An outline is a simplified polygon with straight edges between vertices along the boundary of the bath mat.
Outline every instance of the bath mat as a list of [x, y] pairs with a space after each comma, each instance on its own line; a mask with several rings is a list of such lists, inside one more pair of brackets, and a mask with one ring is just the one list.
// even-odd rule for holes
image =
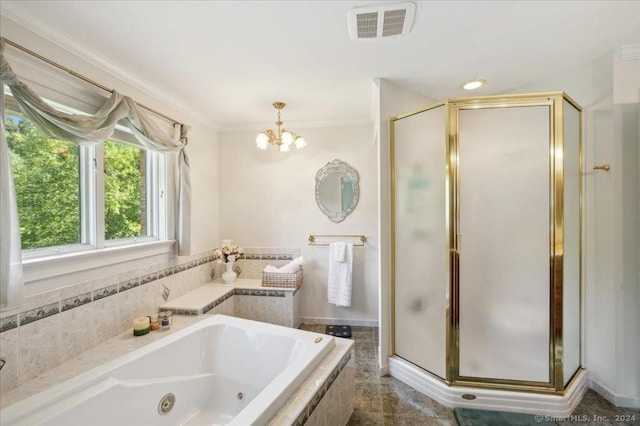
[[464, 408], [456, 408], [452, 411], [459, 426], [526, 426], [549, 425], [557, 425], [553, 422], [545, 421], [538, 416], [538, 420], [536, 420], [536, 415], [507, 412], [480, 410]]
[[351, 326], [345, 325], [326, 325], [325, 335], [326, 334], [338, 337], [347, 338], [351, 338]]

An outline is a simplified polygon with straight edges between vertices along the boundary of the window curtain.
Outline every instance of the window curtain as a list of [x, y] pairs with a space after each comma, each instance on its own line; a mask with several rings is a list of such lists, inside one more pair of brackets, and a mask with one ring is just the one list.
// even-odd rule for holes
[[[4, 121], [4, 113], [0, 113], [0, 120], [0, 311], [12, 307], [19, 306], [22, 302], [24, 295], [23, 274], [21, 252], [21, 239], [18, 219], [15, 188], [13, 182], [8, 146], [6, 140]], [[0, 90], [0, 107], [4, 112], [4, 90]], [[2, 63], [0, 72], [4, 71], [4, 63]]]
[[[181, 125], [179, 137], [174, 139], [164, 134], [153, 121], [149, 112], [141, 108], [130, 98], [113, 91], [111, 96], [94, 115], [85, 116], [65, 113], [53, 108], [21, 81], [12, 70], [4, 55], [5, 44], [0, 40], [0, 81], [8, 87], [26, 117], [48, 136], [71, 141], [79, 144], [94, 143], [109, 138], [114, 132], [116, 123], [122, 122], [130, 128], [139, 146], [154, 151], [177, 153], [173, 167], [177, 184], [176, 204], [175, 208], [176, 224], [177, 255], [190, 255], [190, 216], [191, 194], [189, 161], [185, 150], [188, 130], [187, 126]], [[0, 146], [0, 228], [1, 232], [0, 253], [0, 310], [20, 303], [23, 289], [20, 236], [15, 193], [4, 126], [4, 90], [2, 90], [2, 128]]]

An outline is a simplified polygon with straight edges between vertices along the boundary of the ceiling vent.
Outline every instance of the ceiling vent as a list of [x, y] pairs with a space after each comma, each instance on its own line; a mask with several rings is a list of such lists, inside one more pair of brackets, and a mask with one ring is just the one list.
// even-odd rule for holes
[[348, 11], [348, 24], [349, 34], [351, 39], [373, 39], [396, 36], [406, 34], [411, 30], [415, 13], [416, 4], [409, 2], [376, 5], [354, 8]]

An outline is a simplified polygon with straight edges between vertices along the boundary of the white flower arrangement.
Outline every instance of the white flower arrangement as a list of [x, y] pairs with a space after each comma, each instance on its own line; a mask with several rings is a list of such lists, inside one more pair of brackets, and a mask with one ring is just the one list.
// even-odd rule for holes
[[244, 252], [244, 248], [232, 244], [232, 240], [221, 240], [221, 247], [214, 251], [214, 258], [220, 263], [235, 262], [243, 256]]

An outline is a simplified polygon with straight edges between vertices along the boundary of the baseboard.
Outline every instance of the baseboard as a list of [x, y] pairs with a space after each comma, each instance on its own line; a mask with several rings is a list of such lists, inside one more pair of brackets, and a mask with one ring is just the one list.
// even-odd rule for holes
[[[587, 373], [583, 370], [579, 372], [570, 387], [564, 395], [553, 395], [534, 393], [473, 388], [469, 387], [449, 386], [440, 380], [421, 369], [406, 361], [395, 357], [389, 357], [389, 369], [391, 375], [442, 404], [452, 408], [464, 407], [485, 410], [505, 411], [559, 417], [570, 416], [579, 403], [587, 389]], [[466, 400], [461, 397], [465, 394], [471, 394], [477, 397], [473, 400]]]
[[389, 364], [382, 366], [379, 369], [379, 375], [380, 377], [389, 375], [390, 373], [389, 368]]
[[590, 388], [616, 406], [621, 407], [640, 409], [640, 397], [625, 396], [619, 395], [615, 393], [605, 386], [601, 384], [597, 381], [590, 377], [589, 378], [588, 383]]
[[315, 324], [338, 325], [348, 325], [355, 326], [374, 327], [378, 327], [380, 321], [376, 320], [348, 319], [333, 318], [311, 317], [301, 317], [300, 319], [303, 324]]

